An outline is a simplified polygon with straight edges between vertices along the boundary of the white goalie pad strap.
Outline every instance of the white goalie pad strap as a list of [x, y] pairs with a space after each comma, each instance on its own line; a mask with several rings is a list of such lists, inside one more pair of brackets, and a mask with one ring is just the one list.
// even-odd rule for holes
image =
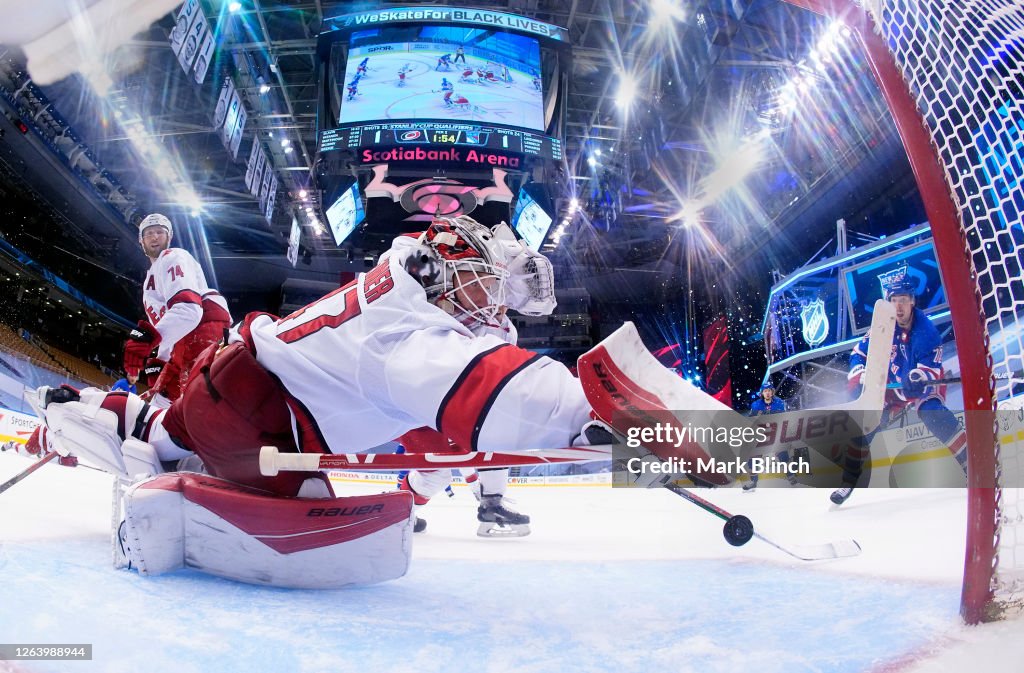
[[[117, 414], [100, 406], [106, 395], [103, 391], [88, 389], [82, 392], [82, 401], [62, 403], [51, 403], [44, 411], [48, 447], [63, 456], [74, 455], [89, 464], [109, 473], [127, 478], [162, 473], [163, 469], [155, 451], [151, 445], [131, 437], [122, 442], [118, 432], [119, 419]], [[137, 405], [130, 405], [129, 411], [133, 419], [143, 408], [140, 400]]]
[[412, 496], [408, 492], [396, 491], [374, 495], [337, 498], [280, 498], [215, 477], [191, 474], [166, 474], [134, 484], [123, 497], [124, 520], [121, 536], [128, 562], [146, 576], [187, 568], [246, 583], [290, 588], [335, 588], [381, 582], [403, 576], [410, 565], [412, 538]]
[[410, 472], [408, 476], [408, 481], [409, 485], [415, 493], [427, 499], [431, 498], [439, 493], [452, 482], [452, 471], [449, 469], [440, 469], [438, 470], [415, 470]]

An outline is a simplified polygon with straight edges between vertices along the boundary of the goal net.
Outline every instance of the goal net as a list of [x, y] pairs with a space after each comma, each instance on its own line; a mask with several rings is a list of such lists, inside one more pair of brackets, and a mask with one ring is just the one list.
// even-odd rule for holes
[[1020, 408], [1024, 393], [1020, 380], [1024, 364], [1024, 232], [1024, 3], [1016, 0], [786, 0], [793, 4], [843, 21], [856, 34], [863, 47], [907, 151], [929, 219], [951, 311], [961, 373], [969, 451], [968, 527], [961, 612], [969, 624], [998, 618], [1024, 605], [1024, 515], [1017, 458], [1024, 440], [1016, 414], [995, 409]]

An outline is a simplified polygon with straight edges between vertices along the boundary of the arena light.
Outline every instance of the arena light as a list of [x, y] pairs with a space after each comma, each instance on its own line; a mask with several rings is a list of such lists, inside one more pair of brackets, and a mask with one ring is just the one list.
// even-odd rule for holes
[[650, 7], [652, 16], [651, 16], [649, 25], [653, 28], [671, 28], [671, 20], [681, 21], [687, 18], [678, 0], [651, 0]]
[[762, 132], [752, 136], [734, 151], [719, 158], [718, 163], [718, 168], [702, 181], [703, 191], [702, 200], [706, 203], [713, 203], [732, 188], [741, 184], [750, 173], [755, 170], [762, 161], [764, 156], [764, 139], [770, 135]]
[[308, 195], [307, 191], [305, 189], [301, 189], [298, 193], [299, 198], [302, 199], [306, 199]]
[[673, 215], [669, 217], [669, 221], [679, 221], [682, 228], [690, 228], [701, 225], [702, 220], [702, 204], [695, 200], [689, 200], [683, 202], [679, 210]]
[[136, 110], [132, 109], [124, 98], [113, 98], [107, 96], [114, 83], [104, 67], [99, 65], [82, 70], [83, 76], [93, 90], [106, 106], [113, 110], [111, 117], [115, 118], [134, 149], [152, 174], [158, 177], [165, 186], [171, 200], [196, 217], [203, 212], [203, 202], [192, 187], [187, 172], [178, 157], [167, 150], [163, 144], [155, 139], [152, 130], [148, 127]]
[[623, 72], [620, 77], [619, 87], [615, 99], [615, 104], [621, 108], [627, 109], [631, 106], [637, 95], [637, 84], [632, 75]]
[[233, 1], [228, 4], [228, 11], [231, 13], [236, 13], [241, 10], [242, 6], [241, 2]]

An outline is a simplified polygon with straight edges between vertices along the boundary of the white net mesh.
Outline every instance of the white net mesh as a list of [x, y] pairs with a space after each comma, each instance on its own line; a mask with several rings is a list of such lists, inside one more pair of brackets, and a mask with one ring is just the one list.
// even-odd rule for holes
[[[1021, 276], [1024, 265], [1024, 107], [1024, 4], [1019, 0], [866, 0], [865, 4], [909, 87], [941, 159], [977, 273], [984, 322], [989, 336], [996, 397], [1001, 409], [1020, 408], [1024, 395], [1021, 373], [1024, 368], [1024, 281]], [[1020, 603], [1024, 595], [1024, 504], [1021, 497], [1017, 449], [1024, 443], [1024, 424], [1016, 413], [1003, 413], [1000, 418], [999, 462], [995, 468], [1002, 487], [997, 509], [997, 558], [993, 581], [997, 611]], [[959, 348], [982, 348], [982, 344], [957, 343]]]

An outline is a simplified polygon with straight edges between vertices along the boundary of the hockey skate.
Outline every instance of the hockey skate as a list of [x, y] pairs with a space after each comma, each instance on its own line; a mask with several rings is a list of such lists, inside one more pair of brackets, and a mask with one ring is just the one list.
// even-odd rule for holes
[[831, 502], [838, 506], [846, 502], [852, 494], [854, 487], [843, 487], [835, 490], [830, 496]]
[[522, 537], [530, 534], [530, 517], [510, 509], [508, 500], [499, 495], [483, 495], [478, 508], [477, 518], [480, 524], [476, 535], [483, 537]]
[[742, 488], [743, 492], [753, 492], [757, 487], [757, 480], [752, 479], [745, 483]]

